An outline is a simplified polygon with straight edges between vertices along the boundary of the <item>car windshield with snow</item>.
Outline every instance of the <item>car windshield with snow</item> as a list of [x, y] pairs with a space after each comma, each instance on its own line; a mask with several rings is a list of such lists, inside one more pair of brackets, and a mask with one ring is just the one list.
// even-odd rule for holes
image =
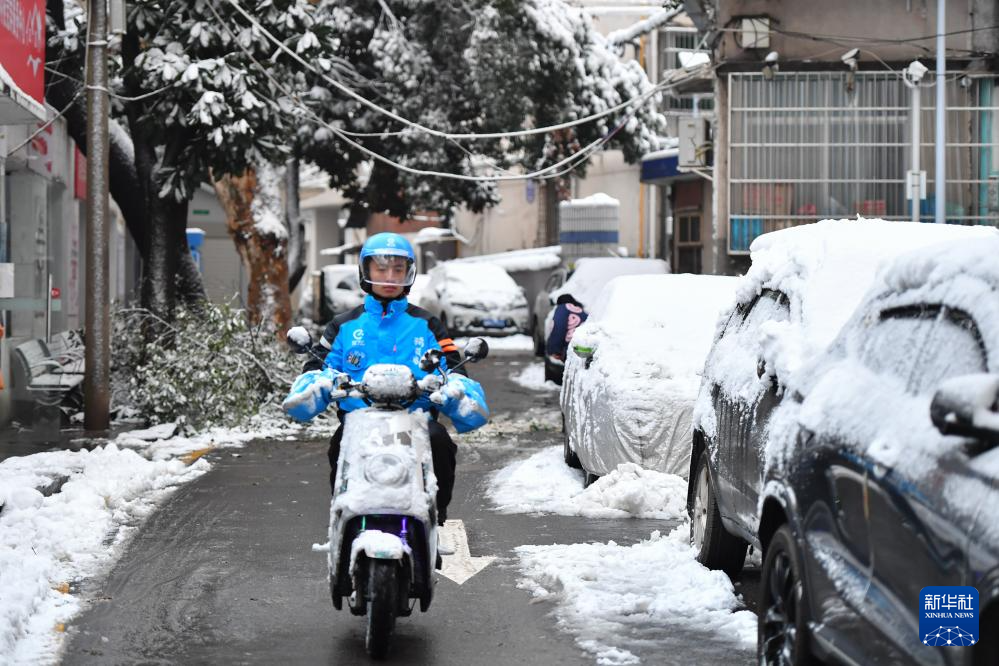
[[704, 565], [734, 574], [742, 569], [748, 545], [758, 546], [759, 498], [763, 472], [765, 443], [772, 414], [795, 384], [801, 363], [824, 352], [872, 285], [880, 264], [909, 250], [957, 238], [988, 238], [993, 231], [983, 227], [960, 227], [874, 220], [831, 220], [762, 235], [751, 246], [752, 267], [739, 283], [735, 305], [723, 319], [708, 358], [694, 413], [688, 505], [691, 517], [691, 541]]
[[608, 284], [593, 304], [591, 316], [576, 330], [567, 357], [561, 405], [565, 426], [564, 454], [567, 465], [584, 468], [588, 481], [614, 471], [619, 464], [633, 462], [647, 469], [686, 477], [689, 469], [691, 415], [700, 382], [700, 376], [719, 314], [734, 300], [736, 277], [685, 275], [620, 276]]
[[448, 328], [452, 335], [484, 334], [489, 335], [510, 335], [525, 332], [527, 327], [528, 305], [523, 291], [503, 268], [489, 263], [444, 262], [430, 270], [430, 280], [421, 297], [420, 305], [438, 317]]
[[[561, 384], [565, 355], [553, 355], [547, 348], [554, 326], [555, 306], [563, 296], [569, 298], [586, 312], [594, 304], [604, 287], [616, 277], [628, 275], [660, 275], [669, 273], [669, 266], [664, 260], [612, 257], [587, 257], [578, 260], [570, 276], [561, 286], [548, 293], [549, 309], [544, 320], [543, 338], [546, 342], [545, 357], [545, 378]], [[559, 278], [556, 272], [553, 276], [552, 286]], [[558, 346], [565, 346], [567, 339]], [[568, 331], [567, 337], [571, 336], [572, 331]]]
[[[997, 663], [999, 652], [999, 535], [992, 509], [999, 505], [999, 298], [999, 232], [989, 238], [953, 242], [919, 250], [892, 263], [827, 353], [807, 363], [791, 398], [775, 413], [763, 458], [766, 470], [759, 538], [765, 552], [760, 619], [761, 650], [768, 655], [799, 653], [808, 645], [821, 657], [885, 664]], [[920, 628], [920, 592], [925, 586], [971, 585], [979, 589], [980, 642], [966, 655], [930, 650], [923, 645], [968, 645], [954, 629]], [[789, 605], [781, 590], [801, 590], [795, 616], [779, 612]], [[786, 637], [797, 633], [804, 639], [791, 643]]]

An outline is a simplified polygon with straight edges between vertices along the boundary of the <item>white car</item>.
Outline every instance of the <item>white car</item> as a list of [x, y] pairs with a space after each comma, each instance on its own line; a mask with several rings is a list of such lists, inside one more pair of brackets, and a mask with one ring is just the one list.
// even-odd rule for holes
[[430, 283], [424, 290], [419, 304], [433, 314], [439, 317], [453, 335], [510, 335], [525, 332], [527, 327], [528, 305], [523, 289], [515, 283], [506, 271], [495, 265], [486, 263], [443, 262], [430, 271]]
[[[562, 379], [563, 361], [549, 356], [546, 350], [547, 342], [553, 328], [554, 306], [561, 295], [568, 294], [588, 312], [590, 307], [607, 284], [616, 277], [627, 275], [657, 275], [668, 274], [670, 270], [668, 263], [662, 260], [651, 259], [608, 257], [582, 258], [576, 262], [573, 270], [566, 279], [546, 295], [549, 303], [543, 322], [542, 350], [545, 360], [545, 379], [561, 384]], [[553, 277], [553, 285], [558, 278]]]
[[357, 265], [349, 264], [335, 264], [322, 267], [324, 298], [324, 308], [334, 315], [347, 311], [363, 303], [365, 295], [360, 286]]
[[590, 317], [575, 331], [567, 356], [561, 400], [565, 429], [564, 449], [566, 462], [587, 472], [587, 483], [614, 470], [621, 463], [631, 462], [652, 470], [687, 477], [689, 466], [692, 412], [697, 397], [704, 361], [710, 347], [720, 313], [734, 302], [737, 277], [680, 274], [619, 277], [610, 282], [592, 304]]

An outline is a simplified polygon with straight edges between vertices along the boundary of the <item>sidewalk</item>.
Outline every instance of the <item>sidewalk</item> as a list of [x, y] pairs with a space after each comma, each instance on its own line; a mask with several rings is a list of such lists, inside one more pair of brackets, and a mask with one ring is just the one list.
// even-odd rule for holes
[[[24, 456], [47, 451], [92, 449], [96, 445], [103, 441], [103, 438], [91, 439], [86, 436], [82, 426], [77, 426], [61, 429], [57, 432], [48, 432], [43, 435], [36, 431], [20, 427], [15, 423], [0, 426], [0, 462], [8, 458], [19, 456]], [[117, 433], [112, 432], [107, 434], [112, 437]]]

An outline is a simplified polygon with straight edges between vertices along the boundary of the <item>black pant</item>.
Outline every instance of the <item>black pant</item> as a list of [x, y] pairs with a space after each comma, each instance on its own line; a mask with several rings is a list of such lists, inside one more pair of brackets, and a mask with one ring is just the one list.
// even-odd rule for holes
[[[438, 489], [436, 498], [438, 521], [438, 525], [443, 525], [447, 515], [447, 508], [451, 500], [455, 478], [456, 458], [457, 447], [452, 440], [446, 428], [436, 421], [430, 420], [428, 425], [434, 472], [437, 479]], [[334, 488], [343, 430], [342, 422], [330, 440], [328, 455], [331, 468], [330, 478], [331, 492]]]

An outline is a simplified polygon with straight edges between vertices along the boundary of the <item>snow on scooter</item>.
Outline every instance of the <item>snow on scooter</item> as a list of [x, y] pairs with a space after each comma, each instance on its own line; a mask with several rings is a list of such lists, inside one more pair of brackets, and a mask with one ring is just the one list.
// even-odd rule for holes
[[[472, 338], [464, 350], [465, 360], [445, 372], [440, 365], [443, 354], [438, 348], [426, 351], [418, 366], [428, 374], [418, 381], [407, 365], [373, 364], [358, 383], [345, 374], [328, 375], [327, 399], [359, 398], [370, 406], [347, 413], [331, 507], [329, 534], [329, 583], [333, 606], [342, 611], [344, 596], [352, 615], [367, 615], [366, 648], [370, 656], [381, 659], [387, 653], [397, 616], [410, 616], [417, 599], [422, 613], [428, 610], [433, 596], [435, 568], [440, 568], [436, 503], [437, 481], [434, 474], [428, 427], [429, 413], [421, 409], [409, 410], [419, 399], [441, 404], [445, 394], [459, 400], [458, 411], [480, 409], [479, 404], [465, 395], [461, 375], [450, 375], [465, 362], [476, 362], [488, 356], [488, 345], [480, 338]], [[290, 329], [287, 343], [296, 354], [313, 353], [310, 335], [303, 327]], [[283, 406], [291, 414], [296, 399], [310, 395], [309, 391], [296, 393], [294, 388]]]

